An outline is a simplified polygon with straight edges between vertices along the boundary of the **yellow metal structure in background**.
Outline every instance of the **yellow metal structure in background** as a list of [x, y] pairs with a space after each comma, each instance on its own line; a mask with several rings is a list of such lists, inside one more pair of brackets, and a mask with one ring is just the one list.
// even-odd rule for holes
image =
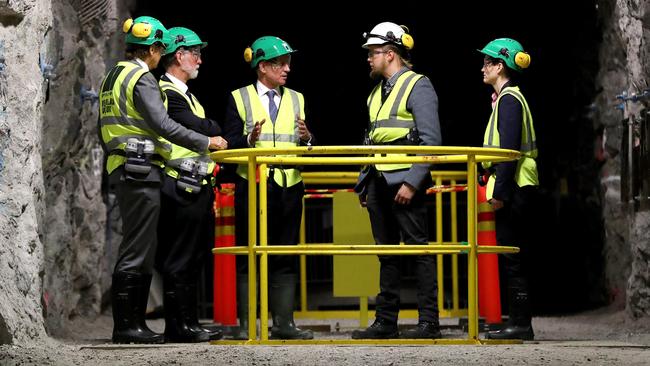
[[[378, 263], [375, 258], [375, 267], [363, 257], [358, 258], [361, 262], [352, 267], [356, 272], [360, 267], [368, 270], [361, 279], [355, 277], [353, 282], [345, 281], [342, 285], [336, 276], [345, 278], [351, 268], [346, 257], [334, 257], [334, 296], [359, 297], [359, 310], [309, 310], [307, 306], [308, 301], [307, 280], [307, 264], [305, 255], [300, 255], [300, 309], [293, 314], [297, 318], [326, 319], [351, 319], [358, 318], [360, 327], [367, 327], [367, 319], [374, 316], [374, 311], [368, 311], [368, 297], [378, 294]], [[350, 235], [346, 225], [353, 225], [358, 236], [368, 232], [371, 237], [363, 242], [374, 243], [367, 220], [367, 211], [363, 209], [365, 217], [361, 218], [365, 223], [337, 218], [337, 213], [344, 212], [347, 217], [358, 218], [359, 214], [353, 211], [359, 206], [356, 196], [352, 205], [342, 196], [354, 193], [342, 192], [334, 192], [334, 194], [321, 194], [305, 195], [305, 200], [313, 198], [334, 198], [338, 193], [340, 202], [333, 202], [334, 230], [334, 244], [337, 244], [337, 231], [343, 235]], [[445, 308], [444, 275], [444, 266], [443, 257], [440, 253], [437, 258], [438, 304], [440, 318], [462, 317], [467, 315], [467, 308], [461, 309], [459, 303], [458, 255], [451, 254], [452, 295], [451, 308]], [[458, 242], [457, 221], [457, 190], [442, 189], [436, 190], [435, 196], [436, 244], [443, 244], [443, 218], [449, 217], [451, 223], [450, 234], [452, 242]], [[357, 182], [358, 172], [303, 172], [303, 179], [305, 186], [316, 185], [323, 185], [341, 187], [351, 187]], [[435, 170], [430, 173], [437, 188], [447, 183], [444, 187], [457, 187], [457, 181], [464, 181], [467, 172]], [[300, 245], [306, 245], [305, 203], [303, 209], [300, 236]], [[417, 310], [400, 310], [400, 319], [417, 319], [418, 314]], [[443, 194], [450, 194], [450, 207], [447, 217], [443, 213]], [[359, 290], [358, 283], [367, 283], [365, 288]], [[374, 282], [366, 281], [370, 277]], [[344, 288], [353, 285], [352, 289]], [[346, 207], [339, 207], [343, 203]]]
[[[260, 174], [259, 189], [260, 196], [259, 213], [256, 200], [258, 188], [255, 179], [248, 179], [249, 215], [248, 219], [249, 243], [247, 247], [214, 248], [212, 253], [247, 255], [249, 266], [249, 341], [214, 341], [213, 344], [364, 344], [492, 344], [513, 343], [517, 341], [494, 341], [478, 339], [477, 257], [479, 253], [517, 253], [519, 248], [496, 246], [477, 246], [476, 187], [476, 164], [485, 161], [499, 162], [517, 159], [520, 155], [518, 151], [488, 148], [455, 147], [393, 146], [323, 146], [325, 147], [266, 148], [228, 150], [211, 153], [212, 160], [225, 163], [248, 164], [248, 177], [254, 177], [258, 167], [265, 173], [267, 164], [278, 165], [352, 165], [403, 163], [422, 163], [433, 164], [466, 163], [467, 201], [467, 244], [437, 241], [428, 245], [361, 245], [357, 244], [343, 245], [323, 244], [267, 246], [266, 207], [266, 174]], [[405, 339], [383, 340], [308, 340], [276, 341], [268, 339], [268, 255], [332, 255], [337, 254], [362, 255], [460, 255], [468, 255], [468, 338], [462, 339], [413, 340]], [[260, 340], [257, 339], [256, 326], [257, 303], [256, 298], [256, 256], [260, 256]], [[257, 222], [258, 216], [260, 221], [259, 232], [259, 246], [257, 242]], [[404, 156], [380, 156], [393, 153], [410, 155]]]

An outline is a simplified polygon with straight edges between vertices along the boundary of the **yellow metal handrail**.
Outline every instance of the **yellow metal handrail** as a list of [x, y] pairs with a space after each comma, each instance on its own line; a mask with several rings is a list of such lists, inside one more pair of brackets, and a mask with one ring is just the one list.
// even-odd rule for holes
[[[360, 307], [358, 311], [348, 310], [308, 310], [307, 301], [307, 263], [305, 254], [300, 254], [300, 310], [295, 312], [294, 316], [303, 318], [314, 317], [321, 319], [348, 318], [359, 318], [361, 327], [367, 326], [368, 310], [367, 305], [368, 297], [359, 297]], [[437, 258], [438, 306], [440, 317], [459, 317], [467, 315], [467, 309], [461, 309], [459, 302], [458, 267], [458, 254], [451, 254], [452, 308], [447, 310], [444, 306], [445, 299], [444, 282], [444, 263], [442, 254], [438, 254]], [[358, 178], [359, 172], [303, 172], [302, 175], [305, 186], [318, 184], [323, 185], [346, 185], [350, 186], [356, 183]], [[450, 193], [450, 200], [451, 238], [453, 242], [458, 242], [457, 223], [456, 190], [439, 190], [435, 193], [436, 201], [436, 228], [438, 235], [436, 243], [441, 244], [443, 231], [442, 198], [442, 193]], [[435, 170], [430, 172], [431, 176], [437, 187], [441, 186], [440, 182], [448, 182], [450, 187], [457, 186], [457, 180], [463, 180], [466, 176], [466, 171], [455, 171]], [[303, 204], [302, 211], [299, 245], [306, 245], [305, 204]], [[304, 200], [311, 199], [332, 198], [332, 194], [315, 193], [305, 195]], [[403, 310], [399, 312], [401, 318], [417, 318], [417, 311]], [[465, 191], [467, 185], [462, 185]]]
[[[363, 245], [340, 245], [322, 244], [318, 253], [324, 251], [328, 254], [454, 254], [466, 253], [468, 257], [468, 339], [457, 343], [489, 343], [485, 340], [478, 339], [477, 253], [492, 253], [519, 252], [517, 247], [477, 246], [476, 185], [476, 163], [484, 161], [496, 162], [514, 160], [520, 157], [520, 153], [513, 150], [467, 147], [381, 146], [325, 146], [323, 147], [299, 147], [282, 149], [270, 148], [259, 148], [228, 150], [211, 153], [211, 157], [215, 162], [247, 164], [248, 177], [255, 177], [258, 164], [260, 171], [265, 172], [268, 164], [328, 165], [420, 163], [434, 164], [453, 163], [465, 163], [467, 168], [465, 179], [467, 183], [467, 234], [468, 242], [466, 246], [452, 245], [436, 245], [433, 249], [420, 245], [404, 245], [385, 249]], [[248, 179], [248, 233], [249, 243], [247, 247], [214, 248], [214, 254], [248, 254], [249, 306], [249, 340], [245, 343], [256, 344], [276, 344], [268, 339], [268, 255], [273, 254], [293, 255], [317, 253], [318, 246], [267, 246], [267, 231], [266, 190], [267, 178], [266, 174], [260, 174], [259, 185], [259, 198], [260, 202], [259, 217], [259, 232], [260, 244], [257, 246], [257, 186], [254, 179]], [[260, 340], [256, 341], [256, 256], [260, 256]], [[343, 342], [333, 342], [329, 340], [312, 340], [308, 341], [280, 342], [284, 343], [309, 344], [327, 343], [332, 344], [369, 344], [355, 340], [347, 340]], [[414, 156], [363, 156], [359, 157], [341, 156], [351, 154], [361, 155], [376, 154], [421, 154]], [[373, 340], [370, 344], [410, 344], [410, 340], [397, 340], [398, 343]], [[432, 343], [442, 343], [434, 339]]]

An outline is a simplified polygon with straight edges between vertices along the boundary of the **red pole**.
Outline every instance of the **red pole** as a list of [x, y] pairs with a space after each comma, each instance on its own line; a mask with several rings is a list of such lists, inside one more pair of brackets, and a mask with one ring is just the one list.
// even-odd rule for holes
[[[500, 289], [499, 281], [498, 254], [479, 254], [478, 259], [478, 284], [479, 306], [479, 315], [485, 318], [487, 324], [494, 324], [502, 322], [501, 315]], [[495, 219], [494, 212], [486, 199], [486, 186], [478, 186], [477, 192], [478, 208], [478, 226], [477, 241], [479, 245], [489, 245], [493, 246], [497, 245], [495, 227]]]
[[[213, 316], [215, 322], [228, 326], [232, 326], [237, 325], [236, 300], [236, 272], [235, 255], [214, 255], [214, 274], [213, 289], [214, 293]], [[221, 190], [215, 190], [215, 247], [231, 247], [235, 245], [234, 189], [234, 184], [230, 183], [228, 184], [221, 184]]]

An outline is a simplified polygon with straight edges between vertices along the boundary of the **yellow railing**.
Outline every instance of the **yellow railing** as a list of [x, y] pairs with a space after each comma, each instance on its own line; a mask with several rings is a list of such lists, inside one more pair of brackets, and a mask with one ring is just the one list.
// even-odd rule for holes
[[[360, 310], [309, 310], [307, 305], [308, 301], [307, 280], [307, 266], [306, 255], [300, 254], [300, 309], [293, 314], [297, 318], [336, 319], [351, 319], [356, 318], [360, 319], [359, 327], [366, 327], [368, 316], [374, 316], [374, 311], [369, 311], [367, 297], [360, 297]], [[452, 303], [450, 309], [444, 307], [445, 300], [444, 285], [444, 263], [442, 254], [437, 254], [437, 260], [438, 302], [439, 316], [443, 318], [467, 316], [467, 308], [460, 309], [459, 301], [458, 262], [458, 254], [451, 254]], [[436, 224], [436, 244], [443, 244], [443, 194], [450, 194], [450, 210], [449, 215], [451, 222], [450, 234], [452, 242], [458, 242], [457, 221], [457, 191], [440, 189], [435, 192]], [[302, 175], [305, 186], [314, 185], [341, 186], [350, 187], [356, 183], [358, 176], [358, 172], [304, 172]], [[457, 187], [457, 181], [464, 181], [467, 173], [463, 171], [448, 171], [436, 170], [431, 172], [432, 179], [436, 187], [441, 187], [445, 182], [450, 187]], [[305, 204], [303, 204], [302, 218], [300, 232], [300, 245], [306, 245]], [[417, 310], [400, 310], [400, 318], [416, 319], [418, 315]], [[304, 199], [332, 197], [332, 194], [317, 193], [313, 195], [306, 195]]]
[[[477, 254], [482, 253], [517, 253], [519, 248], [496, 246], [477, 246], [476, 185], [476, 164], [485, 161], [499, 162], [517, 159], [520, 155], [518, 151], [487, 148], [457, 147], [389, 146], [323, 146], [325, 147], [267, 148], [243, 149], [214, 152], [210, 155], [216, 162], [247, 164], [249, 177], [254, 177], [257, 169], [265, 172], [268, 165], [355, 165], [401, 163], [423, 163], [432, 164], [465, 163], [467, 168], [465, 179], [467, 183], [467, 245], [452, 241], [445, 244], [439, 236], [437, 242], [426, 246], [418, 245], [351, 245], [313, 244], [302, 246], [267, 246], [267, 178], [266, 174], [260, 174], [259, 185], [259, 212], [256, 198], [258, 191], [257, 183], [252, 179], [248, 179], [248, 218], [249, 242], [247, 247], [214, 248], [212, 253], [248, 255], [249, 305], [249, 341], [215, 341], [216, 344], [462, 344], [501, 343], [503, 342], [478, 339]], [[279, 341], [268, 340], [268, 255], [333, 255], [337, 254], [356, 255], [380, 254], [409, 255], [467, 254], [468, 258], [468, 337], [464, 339], [414, 340], [336, 340], [327, 339]], [[257, 341], [256, 316], [256, 256], [260, 256], [260, 339]], [[421, 155], [383, 156], [373, 154], [417, 154]], [[258, 215], [259, 219], [259, 246], [257, 242], [257, 227]]]

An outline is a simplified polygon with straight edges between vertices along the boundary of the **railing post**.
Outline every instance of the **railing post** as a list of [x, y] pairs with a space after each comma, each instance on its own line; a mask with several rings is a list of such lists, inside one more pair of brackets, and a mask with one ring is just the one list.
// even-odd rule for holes
[[[459, 294], [458, 271], [458, 254], [451, 254], [452, 261], [451, 265], [452, 279], [452, 309], [455, 315], [459, 308]], [[451, 214], [451, 241], [454, 243], [458, 243], [458, 234], [457, 211], [457, 193], [453, 190], [450, 196]], [[456, 180], [450, 180], [452, 187], [456, 186]]]
[[[444, 308], [444, 277], [443, 256], [439, 253], [436, 257], [437, 278], [438, 296], [438, 308], [441, 312]], [[436, 200], [436, 242], [439, 246], [443, 244], [443, 224], [442, 220], [443, 216], [443, 196], [442, 192], [438, 192], [435, 194]], [[442, 186], [443, 181], [441, 176], [436, 176], [435, 185], [439, 187]]]
[[[300, 309], [303, 313], [307, 311], [307, 282], [306, 255], [300, 255]], [[303, 196], [302, 203], [302, 208], [300, 232], [300, 245], [306, 245], [306, 230], [305, 211], [305, 200]]]
[[[264, 341], [268, 340], [268, 305], [269, 301], [268, 294], [268, 257], [269, 255], [266, 251], [261, 253], [260, 262], [260, 339]], [[260, 198], [259, 203], [259, 217], [260, 247], [264, 247], [268, 245], [268, 223], [267, 185], [266, 164], [260, 164], [259, 194]]]
[[467, 217], [468, 261], [468, 338], [471, 340], [478, 340], [478, 307], [477, 284], [477, 227], [476, 204], [476, 186], [477, 182], [476, 171], [476, 160], [474, 154], [468, 154], [467, 157]]
[[249, 299], [248, 303], [249, 309], [249, 339], [253, 340], [257, 339], [256, 329], [257, 319], [257, 311], [256, 307], [257, 303], [256, 284], [256, 256], [254, 249], [257, 243], [257, 209], [256, 205], [257, 197], [256, 170], [256, 157], [252, 154], [248, 159], [248, 249], [248, 278], [249, 286], [248, 293]]

